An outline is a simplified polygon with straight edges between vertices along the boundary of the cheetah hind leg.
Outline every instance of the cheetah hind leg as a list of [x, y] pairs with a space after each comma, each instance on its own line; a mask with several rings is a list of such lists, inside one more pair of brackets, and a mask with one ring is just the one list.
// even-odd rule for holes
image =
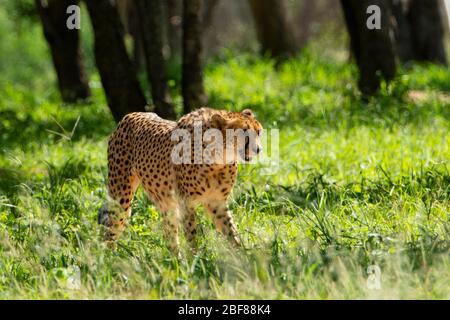
[[177, 258], [181, 258], [181, 254], [179, 248], [179, 210], [178, 206], [174, 204], [170, 205], [165, 204], [161, 205], [161, 202], [158, 206], [163, 217], [164, 233], [165, 237], [169, 243], [168, 247], [173, 254], [177, 256]]
[[108, 199], [104, 206], [99, 210], [98, 217], [98, 222], [106, 227], [104, 238], [109, 247], [114, 248], [116, 247], [116, 242], [124, 230], [128, 221], [131, 216], [131, 206], [134, 194], [139, 184], [139, 180], [134, 176], [129, 176], [121, 181], [121, 187], [109, 183], [109, 194]]
[[103, 237], [107, 245], [112, 249], [116, 249], [117, 240], [124, 229], [120, 222], [127, 220], [127, 212], [123, 210], [123, 209], [118, 202], [111, 199], [108, 199], [106, 203], [103, 206], [98, 212], [98, 223], [105, 227]]

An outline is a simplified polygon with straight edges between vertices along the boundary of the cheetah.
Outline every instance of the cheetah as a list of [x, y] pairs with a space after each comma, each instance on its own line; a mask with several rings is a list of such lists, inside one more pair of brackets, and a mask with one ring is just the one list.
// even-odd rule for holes
[[[163, 217], [164, 232], [172, 252], [179, 253], [179, 230], [181, 223], [187, 240], [195, 250], [197, 239], [197, 229], [196, 208], [201, 205], [211, 217], [217, 229], [236, 246], [240, 247], [241, 243], [233, 217], [228, 205], [229, 197], [236, 180], [238, 162], [249, 162], [262, 151], [261, 142], [262, 126], [249, 108], [241, 112], [229, 112], [205, 107], [185, 115], [177, 122], [163, 119], [153, 113], [130, 113], [123, 118], [109, 140], [108, 147], [108, 196], [111, 200], [99, 211], [98, 222], [105, 226], [105, 241], [113, 247], [124, 229], [131, 214], [133, 197], [139, 185], [142, 185], [146, 193]], [[232, 137], [230, 144], [221, 143], [219, 147], [208, 153], [206, 149], [210, 144], [203, 137], [212, 129], [226, 137], [230, 132], [241, 131], [244, 135]], [[179, 138], [185, 142], [186, 149], [178, 154], [184, 161], [174, 161], [174, 150], [181, 143], [173, 137], [180, 132], [187, 134], [190, 139]], [[196, 130], [200, 130], [201, 142], [197, 146], [190, 135], [196, 135]], [[192, 161], [206, 148], [200, 162]], [[114, 211], [114, 204], [119, 209]]]

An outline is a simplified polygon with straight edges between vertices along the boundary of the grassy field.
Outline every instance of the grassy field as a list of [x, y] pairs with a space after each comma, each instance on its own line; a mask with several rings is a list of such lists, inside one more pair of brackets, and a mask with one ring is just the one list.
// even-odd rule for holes
[[[252, 55], [226, 53], [207, 64], [205, 83], [212, 107], [240, 110], [246, 107], [252, 108], [265, 127], [280, 129], [280, 163], [273, 175], [263, 175], [259, 165], [242, 166], [232, 198], [232, 207], [246, 250], [234, 251], [215, 231], [210, 221], [199, 211], [202, 229], [198, 256], [189, 255], [184, 244], [185, 258], [179, 261], [173, 259], [165, 244], [160, 216], [140, 189], [133, 205], [134, 214], [117, 250], [113, 253], [102, 244], [96, 216], [106, 197], [106, 143], [115, 125], [105, 103], [98, 77], [93, 77], [94, 98], [89, 104], [64, 106], [59, 101], [45, 45], [41, 40], [30, 49], [24, 48], [41, 34], [36, 30], [21, 36], [21, 44], [5, 31], [0, 35], [11, 41], [0, 55], [0, 298], [52, 299], [57, 298], [87, 298], [198, 299], [202, 298], [343, 299], [397, 298], [408, 299], [450, 299], [450, 289], [450, 70], [438, 67], [417, 66], [402, 72], [394, 84], [370, 101], [362, 101], [356, 90], [356, 68], [342, 60], [317, 56], [309, 51], [275, 70], [273, 64]], [[381, 270], [381, 288], [373, 290], [367, 284], [369, 270], [374, 265]], [[19, 50], [24, 60], [17, 61]], [[178, 95], [176, 101], [181, 108], [181, 101]]]

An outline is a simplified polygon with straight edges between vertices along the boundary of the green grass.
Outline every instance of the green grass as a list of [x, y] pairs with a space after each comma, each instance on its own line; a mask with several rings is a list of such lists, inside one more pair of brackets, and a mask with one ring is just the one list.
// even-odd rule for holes
[[[322, 58], [309, 51], [275, 70], [272, 62], [243, 54], [225, 53], [207, 65], [205, 82], [211, 106], [233, 110], [251, 107], [265, 127], [280, 129], [280, 165], [274, 175], [263, 175], [261, 165], [241, 166], [231, 203], [246, 250], [236, 251], [225, 242], [201, 211], [200, 249], [197, 256], [189, 255], [183, 243], [184, 259], [175, 261], [167, 248], [162, 233], [162, 223], [158, 213], [140, 189], [133, 204], [133, 216], [114, 253], [102, 244], [96, 216], [106, 197], [106, 142], [115, 125], [107, 108], [97, 77], [93, 77], [94, 99], [88, 104], [66, 106], [59, 102], [48, 55], [41, 39], [34, 48], [36, 53], [24, 45], [25, 62], [19, 65], [8, 65], [12, 58], [1, 52], [0, 101], [0, 298], [102, 298], [189, 298], [359, 299], [384, 298], [450, 299], [450, 133], [450, 70], [433, 66], [417, 66], [401, 74], [392, 86], [384, 88], [379, 96], [364, 103], [357, 93], [355, 67], [342, 61]], [[368, 268], [376, 264], [381, 270], [381, 290], [371, 290], [367, 288]], [[23, 46], [14, 40], [3, 52], [16, 52]], [[422, 99], [407, 98], [410, 91], [420, 91]], [[32, 41], [26, 34], [20, 41]], [[175, 97], [180, 109], [182, 99]]]

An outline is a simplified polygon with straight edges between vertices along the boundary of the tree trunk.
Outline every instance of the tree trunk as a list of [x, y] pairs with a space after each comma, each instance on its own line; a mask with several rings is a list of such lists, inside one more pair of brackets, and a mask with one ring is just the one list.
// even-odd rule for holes
[[209, 29], [212, 25], [216, 7], [218, 6], [220, 0], [206, 0], [205, 3], [203, 12], [202, 17], [202, 22], [203, 30]]
[[145, 97], [141, 89], [132, 63], [127, 53], [124, 41], [124, 30], [122, 25], [114, 2], [110, 0], [85, 0], [89, 13], [93, 27], [95, 39], [95, 56], [97, 65], [110, 109], [116, 121], [120, 121], [127, 113], [138, 111], [145, 111], [146, 101]]
[[134, 65], [135, 70], [139, 73], [139, 71], [145, 69], [145, 65], [143, 48], [140, 24], [139, 23], [139, 13], [136, 5], [135, 0], [116, 0], [117, 8], [121, 22], [124, 27], [125, 33], [131, 37], [133, 41], [131, 58]]
[[170, 55], [171, 59], [175, 59], [181, 56], [182, 38], [182, 0], [166, 0], [164, 2], [166, 6], [166, 12], [168, 21], [167, 26], [168, 24], [167, 30], [168, 42], [170, 49]]
[[395, 45], [397, 53], [401, 62], [404, 63], [414, 60], [414, 53], [412, 43], [411, 25], [407, 17], [407, 8], [406, 1], [402, 0], [392, 0], [392, 9], [395, 22], [394, 33]]
[[[142, 30], [140, 23], [140, 14], [137, 2], [136, 0], [128, 0], [129, 2], [127, 15], [128, 24], [127, 28], [128, 30], [128, 34], [132, 37], [133, 41], [133, 54], [132, 59], [136, 70], [143, 70], [145, 65], [145, 55], [143, 39]], [[123, 1], [119, 0], [117, 1]]]
[[258, 39], [260, 43], [263, 54], [267, 53], [274, 58], [285, 58], [294, 54], [296, 50], [294, 44], [293, 36], [288, 24], [283, 0], [249, 0], [250, 7], [254, 18]]
[[207, 97], [204, 90], [203, 84], [202, 63], [201, 65], [202, 43], [201, 16], [202, 0], [183, 0], [183, 50], [182, 83], [182, 91], [184, 102], [184, 113], [188, 113], [195, 109], [206, 105], [207, 101]]
[[[379, 90], [382, 77], [387, 81], [394, 79], [396, 72], [396, 58], [393, 44], [390, 38], [391, 24], [390, 20], [391, 12], [388, 0], [341, 0], [341, 4], [343, 9], [347, 28], [350, 35], [350, 39], [352, 51], [360, 71], [359, 82], [359, 88], [364, 95], [371, 95], [376, 94]], [[377, 5], [381, 10], [381, 28], [372, 30], [367, 27], [366, 23], [369, 16], [366, 11], [370, 5]]]
[[295, 19], [299, 22], [298, 29], [298, 35], [297, 39], [299, 47], [302, 48], [306, 45], [308, 41], [311, 36], [314, 19], [314, 15], [318, 8], [318, 1], [310, 1], [306, 0], [301, 3], [297, 12], [297, 19]]
[[425, 61], [432, 62], [444, 65], [447, 65], [447, 59], [444, 41], [444, 19], [442, 9], [439, 0], [410, 0], [408, 9], [407, 16], [411, 26], [412, 44], [414, 52], [414, 59], [418, 61]]
[[56, 71], [60, 93], [63, 101], [69, 103], [88, 98], [91, 94], [88, 83], [88, 79], [85, 68], [82, 50], [80, 46], [79, 31], [76, 29], [71, 30], [65, 25], [69, 15], [65, 12], [70, 5], [77, 5], [79, 1], [69, 0], [49, 0], [47, 3], [41, 0], [35, 0], [37, 10], [42, 21], [44, 34], [49, 45], [54, 66]]
[[175, 119], [176, 115], [171, 99], [167, 83], [167, 79], [165, 67], [165, 62], [163, 54], [163, 30], [162, 26], [163, 18], [162, 4], [161, 0], [136, 0], [136, 5], [139, 13], [140, 31], [142, 38], [147, 69], [147, 74], [151, 87], [152, 97], [155, 108], [155, 112], [160, 116], [167, 119]]

